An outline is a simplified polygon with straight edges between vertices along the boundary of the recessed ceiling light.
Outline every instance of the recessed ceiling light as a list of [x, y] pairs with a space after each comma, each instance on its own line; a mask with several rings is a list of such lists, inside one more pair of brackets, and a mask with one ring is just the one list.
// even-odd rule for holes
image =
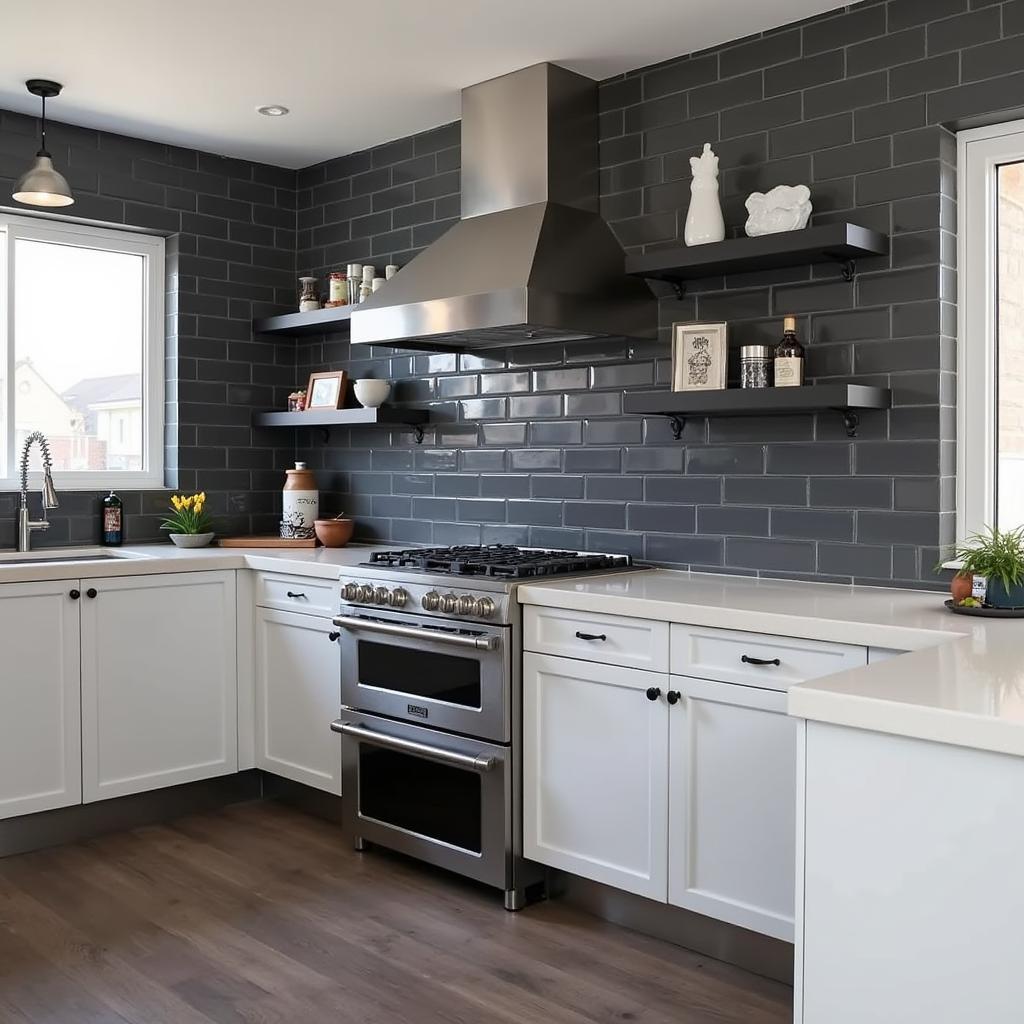
[[271, 117], [278, 117], [286, 115], [290, 112], [288, 107], [276, 104], [256, 107], [257, 112], [263, 115]]

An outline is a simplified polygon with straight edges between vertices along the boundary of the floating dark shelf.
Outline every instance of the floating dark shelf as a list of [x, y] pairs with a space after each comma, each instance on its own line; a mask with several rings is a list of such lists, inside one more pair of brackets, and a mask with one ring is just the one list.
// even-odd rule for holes
[[365, 408], [356, 408], [336, 410], [313, 410], [298, 412], [273, 411], [256, 413], [254, 417], [255, 425], [277, 427], [317, 427], [326, 430], [333, 426], [374, 425], [401, 424], [414, 428], [419, 444], [423, 437], [423, 424], [429, 420], [429, 413], [424, 409], [383, 406], [377, 409]]
[[303, 313], [293, 313], [254, 320], [253, 325], [254, 333], [288, 336], [300, 336], [349, 331], [351, 317], [354, 306], [344, 306]]
[[888, 238], [881, 233], [849, 223], [836, 223], [770, 235], [729, 239], [721, 242], [662, 250], [647, 254], [627, 256], [626, 269], [630, 275], [680, 284], [686, 280], [822, 262], [837, 262], [843, 265], [845, 278], [853, 279], [856, 258], [885, 255], [888, 251]]
[[851, 384], [826, 384], [796, 388], [730, 389], [714, 391], [676, 392], [665, 390], [628, 393], [624, 396], [624, 412], [628, 414], [664, 415], [672, 419], [675, 436], [680, 437], [685, 419], [691, 417], [792, 415], [830, 410], [842, 413], [848, 436], [855, 436], [861, 410], [886, 409], [891, 406], [891, 392], [888, 388]]

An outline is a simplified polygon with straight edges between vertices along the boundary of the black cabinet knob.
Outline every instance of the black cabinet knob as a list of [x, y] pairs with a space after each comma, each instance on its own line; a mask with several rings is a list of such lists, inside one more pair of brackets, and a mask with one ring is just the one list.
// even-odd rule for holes
[[69, 591], [69, 597], [73, 600], [78, 600], [81, 595], [79, 589], [73, 589]]
[[655, 701], [661, 696], [661, 689], [656, 687], [651, 687], [646, 690], [646, 696], [649, 701]]
[[98, 593], [95, 588], [89, 588], [86, 592], [86, 596], [91, 599], [95, 599]]
[[336, 642], [340, 637], [340, 632], [332, 631], [328, 633], [328, 639], [332, 642]]
[[681, 698], [681, 694], [679, 691], [669, 690], [666, 695], [667, 702], [671, 705], [675, 705]]

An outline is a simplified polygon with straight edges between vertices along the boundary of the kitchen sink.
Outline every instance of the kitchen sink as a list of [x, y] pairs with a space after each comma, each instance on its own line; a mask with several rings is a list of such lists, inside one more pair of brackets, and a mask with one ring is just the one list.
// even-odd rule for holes
[[137, 559], [151, 557], [134, 552], [114, 552], [107, 548], [91, 547], [78, 548], [59, 548], [30, 552], [0, 551], [0, 567], [15, 565], [57, 565], [86, 562], [98, 562], [123, 559]]

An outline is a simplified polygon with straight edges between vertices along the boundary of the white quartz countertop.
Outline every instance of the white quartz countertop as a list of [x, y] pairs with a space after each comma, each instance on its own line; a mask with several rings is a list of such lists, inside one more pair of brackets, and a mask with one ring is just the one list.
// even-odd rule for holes
[[796, 717], [1009, 754], [1024, 755], [1024, 621], [951, 615], [943, 606], [944, 593], [731, 577], [662, 570], [642, 571], [528, 584], [517, 590], [521, 603], [903, 650], [911, 653], [796, 685], [789, 690], [788, 711]]
[[169, 543], [162, 544], [130, 545], [102, 550], [116, 556], [63, 563], [45, 560], [81, 551], [95, 552], [101, 549], [37, 549], [30, 556], [41, 560], [27, 564], [11, 564], [3, 562], [3, 557], [24, 558], [11, 552], [0, 552], [0, 584], [60, 579], [77, 579], [142, 575], [184, 571], [252, 569], [274, 571], [307, 577], [337, 580], [343, 568], [366, 561], [372, 551], [386, 549], [369, 545], [350, 545], [343, 548], [288, 549], [272, 548], [220, 548], [216, 546], [191, 550], [178, 548]]

